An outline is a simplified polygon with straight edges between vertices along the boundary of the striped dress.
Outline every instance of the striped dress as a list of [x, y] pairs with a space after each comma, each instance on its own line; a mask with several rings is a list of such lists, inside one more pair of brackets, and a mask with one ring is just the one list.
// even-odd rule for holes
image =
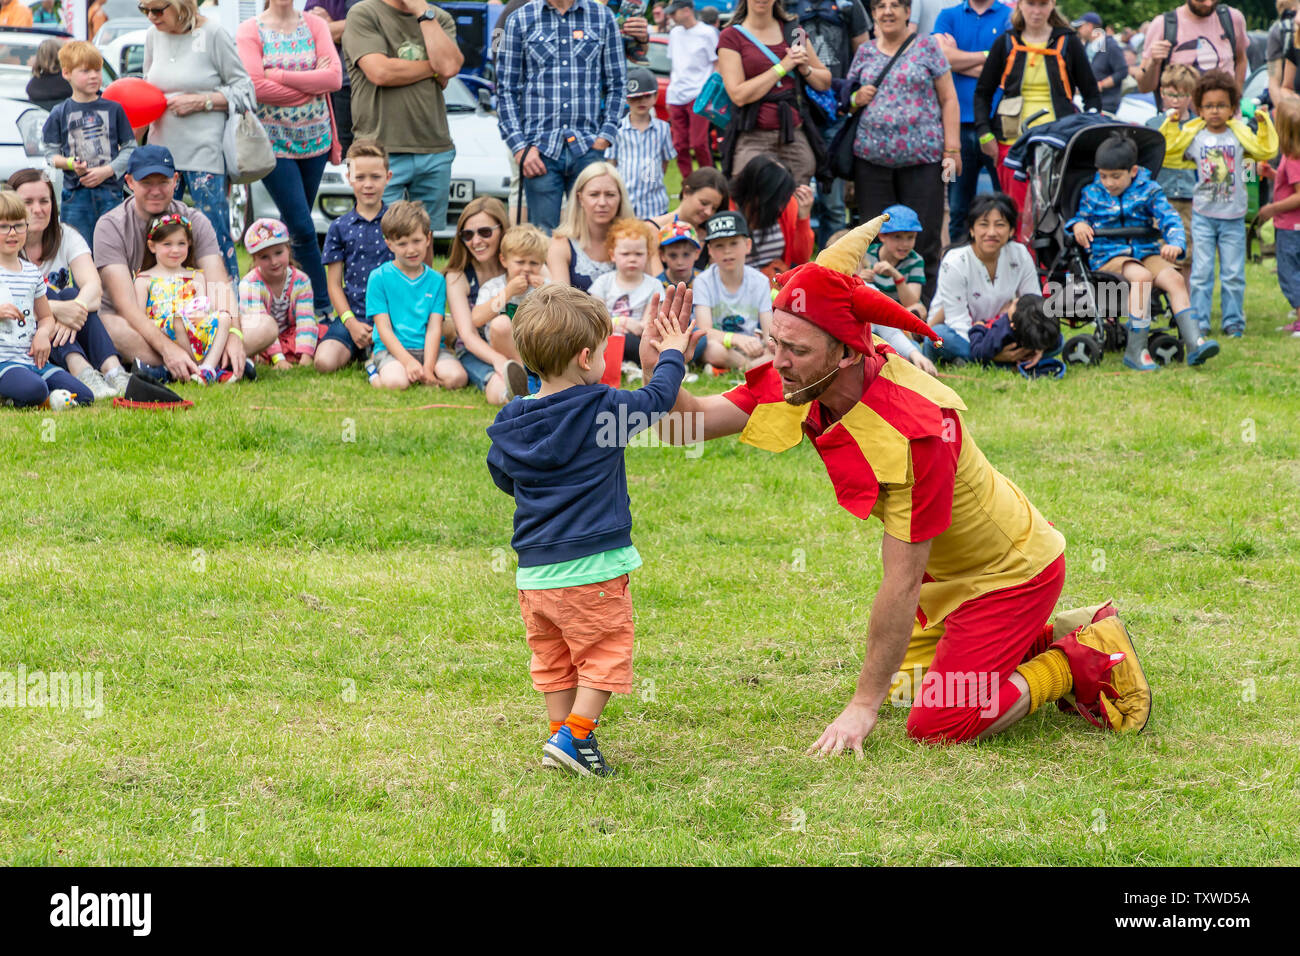
[[[321, 95], [300, 106], [259, 104], [258, 115], [269, 137], [277, 158], [304, 159], [318, 156], [329, 152], [332, 144], [330, 116], [327, 98]], [[312, 35], [305, 20], [300, 20], [293, 33], [281, 33], [259, 23], [258, 30], [262, 42], [263, 60], [266, 71], [277, 69], [289, 72], [310, 71], [316, 68], [318, 56]]]

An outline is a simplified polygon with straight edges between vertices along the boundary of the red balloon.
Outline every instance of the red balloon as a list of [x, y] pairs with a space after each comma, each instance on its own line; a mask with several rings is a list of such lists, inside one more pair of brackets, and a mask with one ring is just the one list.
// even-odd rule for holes
[[125, 111], [128, 121], [134, 130], [147, 126], [162, 116], [166, 109], [167, 103], [164, 93], [155, 86], [140, 78], [134, 77], [126, 77], [115, 80], [101, 93], [105, 99], [119, 103]]

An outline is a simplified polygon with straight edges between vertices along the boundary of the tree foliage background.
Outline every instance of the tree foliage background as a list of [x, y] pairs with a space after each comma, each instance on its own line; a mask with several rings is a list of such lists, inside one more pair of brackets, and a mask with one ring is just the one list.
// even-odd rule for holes
[[[1136, 29], [1139, 25], [1180, 4], [1181, 0], [1064, 0], [1058, 4], [1064, 15], [1071, 20], [1088, 11], [1096, 11], [1107, 25], [1113, 24], [1118, 28], [1128, 26]], [[1274, 0], [1232, 0], [1231, 5], [1239, 8], [1246, 17], [1248, 28], [1254, 30], [1264, 30], [1277, 17]]]

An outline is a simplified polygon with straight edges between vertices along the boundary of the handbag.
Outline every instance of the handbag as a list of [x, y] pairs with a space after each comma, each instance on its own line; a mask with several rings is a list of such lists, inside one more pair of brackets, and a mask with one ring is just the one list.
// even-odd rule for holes
[[724, 130], [731, 121], [734, 111], [734, 106], [728, 96], [721, 75], [715, 71], [706, 80], [692, 107], [694, 113], [705, 117], [712, 125]]
[[234, 184], [247, 184], [261, 180], [275, 168], [276, 159], [269, 137], [257, 116], [253, 106], [240, 96], [232, 96], [228, 103], [228, 116], [223, 136], [223, 152], [228, 180]]
[[[829, 160], [832, 173], [837, 179], [853, 179], [855, 158], [853, 148], [856, 132], [862, 118], [861, 114], [855, 115], [851, 113], [849, 117], [837, 133], [830, 147]], [[883, 82], [894, 65], [916, 37], [915, 33], [909, 33], [899, 48], [882, 69], [872, 85], [879, 91]], [[853, 104], [849, 93], [849, 106]]]

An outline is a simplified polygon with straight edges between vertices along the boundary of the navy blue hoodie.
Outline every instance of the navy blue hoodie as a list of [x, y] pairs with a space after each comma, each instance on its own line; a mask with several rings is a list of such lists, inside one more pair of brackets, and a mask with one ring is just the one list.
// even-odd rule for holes
[[650, 382], [636, 391], [623, 391], [604, 385], [576, 386], [540, 399], [515, 399], [503, 407], [487, 431], [492, 443], [486, 460], [496, 486], [516, 499], [513, 542], [520, 568], [558, 563], [630, 546], [632, 522], [625, 470], [624, 445], [672, 408], [685, 373], [683, 354], [674, 350], [663, 351]]

